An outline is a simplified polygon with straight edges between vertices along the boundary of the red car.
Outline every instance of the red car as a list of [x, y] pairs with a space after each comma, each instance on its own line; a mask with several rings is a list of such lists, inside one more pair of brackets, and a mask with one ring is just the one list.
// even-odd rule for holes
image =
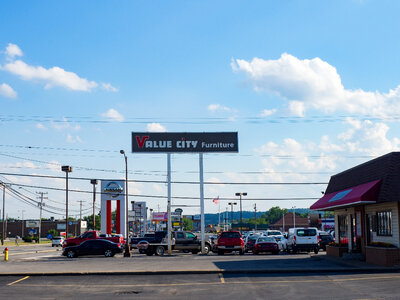
[[244, 243], [241, 233], [238, 231], [225, 231], [220, 234], [217, 241], [217, 251], [218, 255], [222, 255], [226, 252], [240, 251], [239, 252], [240, 255], [243, 255], [245, 250]]
[[123, 244], [125, 243], [124, 239], [121, 235], [109, 236], [107, 235], [102, 237], [98, 231], [86, 231], [85, 233], [77, 237], [65, 239], [63, 244], [63, 248], [71, 246], [76, 246], [87, 240], [101, 239], [102, 240], [108, 240], [115, 243], [119, 244]]
[[276, 255], [279, 254], [279, 248], [278, 244], [274, 238], [272, 237], [259, 237], [256, 242], [253, 249], [253, 254], [258, 254], [261, 252], [270, 252]]

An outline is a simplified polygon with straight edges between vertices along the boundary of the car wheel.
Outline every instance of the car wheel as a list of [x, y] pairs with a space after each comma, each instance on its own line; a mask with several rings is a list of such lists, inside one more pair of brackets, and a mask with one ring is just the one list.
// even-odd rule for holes
[[53, 248], [55, 245], [52, 245]]
[[211, 246], [209, 244], [205, 244], [204, 250], [204, 254], [208, 254], [210, 252]]
[[107, 249], [104, 253], [105, 257], [110, 257], [114, 256], [114, 255], [113, 251], [108, 249], [108, 251]]
[[319, 250], [318, 248], [315, 248], [314, 251], [315, 254], [318, 254]]
[[156, 251], [156, 255], [163, 256], [165, 253], [165, 248], [162, 246], [157, 246], [155, 253]]
[[76, 251], [71, 250], [67, 252], [67, 257], [69, 258], [73, 258], [77, 256], [75, 252]]

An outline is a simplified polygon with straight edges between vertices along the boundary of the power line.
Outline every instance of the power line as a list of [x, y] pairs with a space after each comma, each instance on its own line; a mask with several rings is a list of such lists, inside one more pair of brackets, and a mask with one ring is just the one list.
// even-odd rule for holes
[[[207, 181], [203, 184], [212, 185], [325, 185], [329, 183], [325, 182], [213, 182]], [[35, 177], [38, 178], [60, 179], [64, 179], [66, 177], [58, 176], [44, 175], [30, 174], [26, 174], [8, 173], [0, 172], [0, 175], [9, 176]], [[165, 184], [167, 181], [155, 180], [142, 180], [132, 179], [127, 182], [148, 183], [158, 183]], [[171, 181], [171, 183], [176, 184], [193, 184], [197, 185], [200, 183], [196, 181]], [[69, 177], [70, 180], [82, 180], [89, 181], [93, 178]], [[111, 180], [109, 179], [99, 178], [98, 180]]]

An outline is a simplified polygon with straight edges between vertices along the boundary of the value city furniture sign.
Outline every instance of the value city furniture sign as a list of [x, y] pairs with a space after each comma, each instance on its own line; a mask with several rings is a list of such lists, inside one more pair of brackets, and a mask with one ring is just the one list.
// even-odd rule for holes
[[209, 152], [238, 152], [238, 132], [213, 132], [212, 133], [206, 132], [201, 133], [197, 132], [183, 133], [172, 132], [174, 133], [162, 132], [164, 133], [156, 132], [132, 132], [132, 152], [140, 152], [144, 153], [149, 152], [153, 153], [158, 152], [171, 152], [169, 153], [184, 152], [198, 153]]

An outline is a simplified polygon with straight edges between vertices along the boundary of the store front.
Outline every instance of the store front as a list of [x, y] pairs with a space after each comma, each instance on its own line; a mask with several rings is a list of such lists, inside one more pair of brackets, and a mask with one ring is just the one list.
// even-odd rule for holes
[[[329, 184], [323, 197], [311, 206], [310, 210], [329, 211], [334, 211], [335, 221], [335, 247], [346, 247], [348, 253], [363, 253], [370, 262], [385, 265], [400, 265], [400, 254], [399, 250], [400, 242], [399, 219], [400, 193], [400, 152], [393, 152], [342, 172], [331, 177]], [[377, 257], [381, 257], [389, 255], [391, 259], [379, 262]]]

